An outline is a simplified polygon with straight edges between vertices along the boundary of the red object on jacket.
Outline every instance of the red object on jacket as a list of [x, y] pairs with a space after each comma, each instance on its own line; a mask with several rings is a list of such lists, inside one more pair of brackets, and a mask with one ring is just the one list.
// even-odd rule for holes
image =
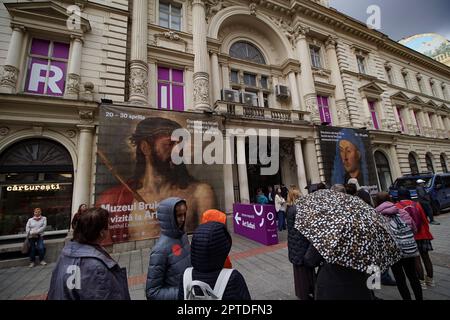
[[423, 222], [415, 235], [415, 240], [432, 240], [434, 239], [429, 229], [429, 223], [425, 213], [423, 209], [419, 203], [409, 200], [403, 200], [395, 204], [399, 209], [403, 209], [406, 207], [411, 205], [417, 209]]
[[[226, 214], [218, 210], [212, 209], [205, 211], [202, 216], [201, 223], [202, 224], [210, 222], [218, 222], [226, 225]], [[233, 268], [232, 267], [231, 261], [229, 257], [230, 256], [227, 256], [224, 264], [224, 268], [229, 269]]]

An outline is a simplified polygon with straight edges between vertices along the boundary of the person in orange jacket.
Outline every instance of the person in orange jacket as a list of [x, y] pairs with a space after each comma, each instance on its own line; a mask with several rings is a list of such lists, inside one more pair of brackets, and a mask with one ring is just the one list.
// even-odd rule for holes
[[[212, 209], [205, 211], [202, 215], [201, 221], [201, 225], [209, 222], [218, 222], [223, 224], [226, 225], [226, 218], [227, 220], [226, 214], [218, 210]], [[227, 256], [224, 264], [224, 268], [228, 269], [232, 269], [232, 264], [229, 256]]]

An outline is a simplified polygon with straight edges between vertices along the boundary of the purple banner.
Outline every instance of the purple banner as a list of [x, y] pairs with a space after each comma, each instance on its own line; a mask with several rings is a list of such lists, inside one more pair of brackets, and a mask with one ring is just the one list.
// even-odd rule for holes
[[244, 204], [234, 204], [233, 209], [233, 218], [234, 232], [250, 239], [266, 245], [273, 245], [278, 244], [278, 237], [276, 219], [276, 213], [274, 205]]

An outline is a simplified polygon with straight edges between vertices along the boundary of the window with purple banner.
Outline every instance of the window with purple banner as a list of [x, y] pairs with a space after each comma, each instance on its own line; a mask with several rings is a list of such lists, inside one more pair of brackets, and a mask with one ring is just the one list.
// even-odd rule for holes
[[416, 112], [414, 110], [413, 113], [414, 119], [418, 129], [419, 133], [421, 133], [421, 126], [420, 126], [418, 121]]
[[319, 112], [321, 121], [323, 123], [327, 123], [332, 124], [332, 120], [330, 111], [328, 97], [324, 96], [317, 96]]
[[372, 120], [374, 128], [377, 130], [379, 129], [379, 125], [377, 117], [376, 106], [376, 102], [374, 101], [369, 101], [369, 108], [371, 115]]
[[401, 125], [401, 131], [403, 132], [405, 131], [403, 117], [402, 119], [401, 111], [398, 107], [394, 108], [396, 109], [397, 115]]
[[164, 109], [180, 111], [184, 111], [184, 74], [183, 70], [167, 68], [163, 67], [158, 67], [158, 109]]
[[27, 73], [24, 90], [24, 92], [44, 95], [61, 96], [64, 94], [65, 87], [67, 66], [69, 53], [69, 44], [54, 41], [32, 38], [28, 59]]

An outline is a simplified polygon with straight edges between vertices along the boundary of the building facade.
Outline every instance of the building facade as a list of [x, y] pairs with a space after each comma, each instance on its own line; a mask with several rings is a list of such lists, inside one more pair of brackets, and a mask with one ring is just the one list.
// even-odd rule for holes
[[[81, 17], [73, 30], [67, 27], [67, 20], [73, 18], [74, 11], [67, 10], [75, 1], [5, 1], [0, 8], [0, 64], [3, 68], [0, 80], [0, 172], [2, 216], [27, 215], [32, 211], [19, 213], [14, 207], [26, 197], [30, 207], [42, 205], [47, 194], [58, 195], [51, 185], [63, 188], [66, 195], [60, 206], [72, 207], [70, 212], [61, 209], [61, 215], [69, 217], [59, 224], [64, 226], [81, 203], [94, 204], [98, 108], [102, 99], [124, 108], [134, 106], [174, 112], [214, 113], [223, 117], [225, 128], [247, 132], [251, 129], [278, 129], [280, 137], [280, 169], [277, 175], [262, 178], [248, 162], [247, 136], [225, 139], [241, 164], [223, 165], [223, 201], [220, 209], [230, 213], [234, 202], [252, 202], [257, 187], [273, 184], [298, 185], [303, 189], [309, 184], [326, 180], [317, 124], [369, 130], [378, 176], [379, 187], [385, 190], [400, 175], [423, 171], [446, 172], [450, 153], [450, 68], [399, 44], [365, 25], [330, 8], [327, 0], [265, 0], [251, 1], [229, 0], [105, 0], [101, 1], [78, 1]], [[15, 197], [3, 189], [13, 185], [25, 187], [38, 184], [51, 188]], [[8, 227], [10, 231], [2, 231], [2, 237], [20, 233], [20, 227]]]

